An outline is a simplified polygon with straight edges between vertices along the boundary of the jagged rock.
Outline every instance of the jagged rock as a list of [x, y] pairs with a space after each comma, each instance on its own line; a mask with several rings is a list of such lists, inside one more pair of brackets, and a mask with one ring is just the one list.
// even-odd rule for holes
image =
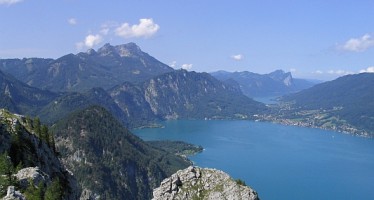
[[81, 194], [80, 199], [81, 200], [93, 200], [100, 199], [100, 196], [96, 194], [94, 194], [91, 190], [87, 189], [84, 189]]
[[9, 186], [7, 190], [7, 195], [1, 199], [5, 200], [26, 200], [25, 196], [18, 191], [16, 191], [14, 186]]
[[191, 166], [184, 170], [180, 170], [167, 179], [163, 180], [160, 186], [153, 191], [153, 200], [191, 199], [217, 200], [226, 199], [234, 200], [239, 199], [258, 200], [258, 196], [256, 192], [248, 186], [240, 185], [227, 174], [221, 170], [193, 167]]
[[48, 175], [40, 170], [39, 167], [27, 167], [29, 168], [24, 168], [18, 171], [18, 173], [13, 176], [16, 176], [22, 188], [27, 188], [28, 184], [29, 179], [30, 180], [32, 181], [34, 185], [38, 185], [41, 181], [45, 183], [50, 182], [50, 179]]

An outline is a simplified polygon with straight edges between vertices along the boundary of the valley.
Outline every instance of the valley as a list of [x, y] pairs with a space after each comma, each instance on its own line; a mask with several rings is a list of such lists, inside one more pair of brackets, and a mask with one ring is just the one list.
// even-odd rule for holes
[[[143, 51], [134, 43], [114, 46], [107, 44], [97, 50], [90, 49], [85, 53], [69, 54], [56, 59], [0, 59], [0, 107], [25, 118], [35, 117], [43, 123], [47, 124], [52, 132], [56, 151], [63, 166], [72, 173], [77, 184], [74, 190], [79, 191], [82, 199], [102, 199], [151, 199], [153, 189], [159, 186], [162, 181], [176, 172], [195, 163], [204, 167], [218, 166], [241, 179], [240, 175], [225, 165], [219, 165], [215, 162], [203, 163], [195, 159], [208, 153], [203, 149], [209, 149], [212, 138], [199, 137], [195, 140], [188, 139], [189, 135], [185, 130], [201, 129], [205, 124], [216, 123], [228, 124], [229, 119], [233, 123], [248, 123], [252, 127], [256, 127], [255, 121], [271, 122], [280, 124], [330, 130], [371, 138], [374, 134], [372, 102], [374, 74], [367, 73], [345, 76], [335, 80], [318, 84], [292, 77], [291, 73], [280, 70], [264, 75], [247, 72], [239, 72], [231, 73], [222, 71], [213, 73], [198, 72], [181, 69], [174, 70]], [[172, 128], [174, 132], [183, 134], [175, 136], [158, 134], [150, 140], [150, 135], [138, 137], [132, 134], [151, 130], [170, 131], [166, 124], [180, 120], [193, 120], [197, 124], [183, 125]], [[223, 129], [229, 138], [219, 136], [226, 145], [247, 140], [243, 134], [240, 138], [230, 138], [233, 133], [229, 126]], [[275, 103], [262, 103], [252, 99], [273, 95], [280, 96]], [[266, 134], [259, 130], [275, 126], [265, 123], [263, 127], [258, 129], [256, 134]], [[275, 132], [288, 128], [276, 124]], [[256, 146], [255, 141], [260, 141], [265, 138], [257, 138], [247, 144]], [[223, 152], [204, 158], [211, 159], [218, 155], [223, 156], [227, 153]], [[219, 131], [214, 128], [205, 130], [210, 134]], [[254, 174], [245, 178], [249, 184]], [[243, 130], [247, 130], [247, 125], [240, 124]], [[307, 129], [296, 129], [307, 133]], [[90, 176], [92, 180], [87, 181], [86, 176]], [[232, 130], [238, 128], [233, 125]], [[244, 162], [243, 166], [250, 165]]]

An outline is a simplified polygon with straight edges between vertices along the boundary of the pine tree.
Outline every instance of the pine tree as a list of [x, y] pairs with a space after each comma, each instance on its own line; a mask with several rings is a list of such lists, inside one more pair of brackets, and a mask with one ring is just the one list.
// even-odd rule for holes
[[49, 146], [50, 146], [49, 133], [48, 127], [46, 125], [42, 125], [41, 128], [40, 135], [41, 139], [45, 141], [48, 145]]
[[59, 178], [55, 178], [52, 182], [51, 185], [48, 186], [46, 190], [44, 198], [46, 199], [44, 200], [60, 200], [62, 197], [62, 188], [60, 183]]
[[35, 132], [36, 135], [40, 138], [41, 138], [41, 126], [40, 119], [37, 117], [35, 117], [33, 123], [33, 128]]
[[0, 155], [0, 187], [2, 191], [0, 191], [1, 192], [5, 192], [5, 191], [8, 186], [15, 185], [16, 183], [16, 181], [14, 177], [12, 176], [15, 171], [12, 163], [10, 157], [9, 157], [7, 152], [6, 152]]

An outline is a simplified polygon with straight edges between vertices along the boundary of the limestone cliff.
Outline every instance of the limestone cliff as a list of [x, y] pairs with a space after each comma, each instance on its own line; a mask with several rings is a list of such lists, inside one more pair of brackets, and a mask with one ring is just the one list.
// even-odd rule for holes
[[27, 199], [27, 193], [30, 196], [36, 194], [32, 192], [39, 190], [41, 194], [45, 195], [52, 194], [52, 185], [55, 184], [62, 189], [58, 191], [58, 195], [53, 196], [63, 199], [77, 199], [80, 194], [79, 188], [74, 177], [67, 171], [58, 158], [56, 153], [50, 143], [50, 137], [39, 137], [36, 133], [40, 131], [35, 129], [39, 126], [30, 119], [20, 115], [13, 114], [5, 110], [0, 110], [0, 196], [5, 196], [4, 199], [22, 199], [24, 195], [20, 194], [24, 192]]
[[153, 200], [169, 200], [176, 199], [180, 200], [185, 199], [219, 200], [229, 199], [232, 200], [246, 199], [251, 200], [259, 200], [257, 193], [252, 189], [241, 182], [233, 180], [228, 174], [219, 170], [195, 167], [191, 167], [177, 172], [170, 177], [163, 180], [160, 186], [153, 191]]

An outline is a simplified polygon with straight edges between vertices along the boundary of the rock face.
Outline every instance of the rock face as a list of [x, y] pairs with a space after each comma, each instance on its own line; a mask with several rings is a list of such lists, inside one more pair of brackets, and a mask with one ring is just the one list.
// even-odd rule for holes
[[[30, 119], [20, 115], [10, 113], [10, 112], [0, 109], [0, 139], [1, 143], [0, 148], [0, 155], [7, 151], [9, 159], [12, 165], [23, 166], [23, 168], [17, 171], [10, 169], [7, 173], [13, 174], [12, 176], [16, 178], [16, 184], [9, 185], [8, 183], [0, 182], [0, 188], [7, 188], [7, 195], [3, 199], [23, 199], [23, 197], [18, 190], [25, 191], [28, 185], [32, 182], [34, 186], [40, 183], [44, 184], [48, 187], [51, 183], [52, 180], [59, 180], [63, 188], [62, 193], [63, 199], [78, 199], [80, 193], [80, 189], [77, 184], [75, 179], [65, 168], [62, 164], [54, 151], [47, 142], [36, 135], [35, 130]], [[1, 177], [5, 174], [0, 174]]]
[[18, 191], [16, 191], [14, 186], [9, 186], [7, 190], [7, 195], [1, 200], [26, 200], [26, 199], [23, 194], [22, 194]]
[[153, 200], [189, 199], [200, 199], [213, 200], [228, 199], [233, 200], [238, 199], [259, 200], [257, 193], [254, 190], [247, 186], [239, 184], [227, 174], [219, 170], [195, 167], [191, 166], [184, 170], [180, 170], [168, 178], [163, 180], [160, 186], [153, 191]]

